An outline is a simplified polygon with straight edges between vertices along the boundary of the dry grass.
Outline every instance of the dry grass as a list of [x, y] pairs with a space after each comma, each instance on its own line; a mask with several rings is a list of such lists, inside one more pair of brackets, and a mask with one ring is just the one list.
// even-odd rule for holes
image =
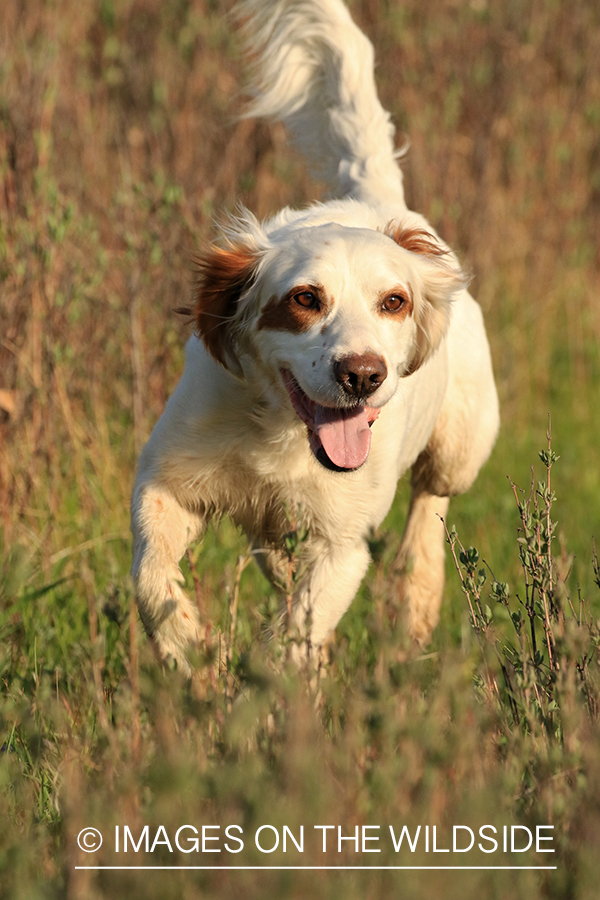
[[[261, 622], [272, 614], [275, 598], [251, 566], [241, 574], [235, 628], [229, 616], [236, 587], [236, 559], [246, 544], [227, 522], [193, 553], [190, 566], [211, 616], [235, 641], [227, 649], [231, 676], [198, 699], [176, 677], [160, 674], [130, 612], [128, 504], [136, 457], [181, 372], [185, 327], [171, 311], [188, 297], [192, 249], [212, 234], [214, 216], [240, 199], [260, 215], [320, 195], [278, 127], [235, 121], [243, 78], [238, 42], [224, 14], [230, 4], [197, 0], [4, 1], [0, 6], [0, 665], [3, 688], [0, 698], [0, 897], [220, 897], [405, 897], [592, 898], [597, 896], [596, 855], [600, 802], [600, 740], [584, 691], [560, 685], [561, 731], [551, 736], [535, 710], [526, 727], [512, 719], [508, 694], [497, 705], [480, 686], [482, 654], [470, 631], [459, 579], [450, 575], [444, 618], [430, 656], [400, 660], [390, 567], [402, 518], [391, 513], [366, 585], [341, 627], [321, 705], [315, 707], [293, 678], [276, 680], [253, 653]], [[561, 573], [572, 567], [570, 593], [576, 608], [577, 582], [593, 611], [597, 595], [591, 559], [592, 536], [600, 524], [599, 396], [600, 282], [600, 13], [592, 0], [489, 3], [356, 1], [352, 12], [376, 44], [381, 97], [412, 144], [405, 168], [408, 195], [471, 266], [492, 342], [505, 424], [496, 450], [473, 492], [453, 505], [451, 515], [464, 542], [476, 544], [499, 578], [521, 584], [514, 536], [518, 518], [505, 474], [525, 485], [551, 411], [555, 449], [562, 457], [553, 473], [564, 545], [553, 543]], [[84, 858], [74, 840], [83, 825], [142, 827], [241, 823], [248, 834], [259, 825], [341, 824], [349, 835], [356, 824], [483, 824], [555, 824], [557, 872], [393, 873], [93, 873], [75, 870]], [[586, 637], [574, 627], [563, 652], [577, 654]], [[242, 688], [249, 701], [230, 705], [230, 694]], [[265, 863], [249, 845], [243, 863]], [[106, 846], [94, 860], [115, 864]], [[387, 851], [376, 863], [398, 863]], [[307, 862], [324, 864], [316, 850]]]

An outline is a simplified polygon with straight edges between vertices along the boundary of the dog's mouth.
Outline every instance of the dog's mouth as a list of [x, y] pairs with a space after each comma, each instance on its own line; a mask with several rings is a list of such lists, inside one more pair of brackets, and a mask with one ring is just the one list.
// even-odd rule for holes
[[352, 471], [363, 465], [368, 457], [371, 443], [371, 434], [370, 427], [380, 414], [380, 409], [365, 406], [343, 407], [329, 407], [323, 406], [312, 400], [305, 394], [290, 371], [282, 368], [281, 374], [295, 411], [301, 420], [307, 425], [311, 450], [319, 462], [325, 467], [334, 471]]

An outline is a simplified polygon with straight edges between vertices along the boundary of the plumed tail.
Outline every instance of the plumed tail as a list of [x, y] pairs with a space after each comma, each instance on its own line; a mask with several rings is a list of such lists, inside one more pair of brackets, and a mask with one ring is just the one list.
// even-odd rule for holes
[[256, 116], [280, 120], [286, 125], [295, 143], [311, 164], [316, 174], [329, 184], [334, 196], [352, 196], [361, 200], [392, 200], [404, 203], [401, 173], [396, 160], [402, 154], [394, 150], [394, 127], [378, 99], [373, 75], [374, 57], [372, 44], [354, 23], [341, 0], [243, 0], [235, 10], [244, 22], [243, 31], [249, 53], [255, 58], [253, 77], [254, 99], [246, 113], [247, 117]]

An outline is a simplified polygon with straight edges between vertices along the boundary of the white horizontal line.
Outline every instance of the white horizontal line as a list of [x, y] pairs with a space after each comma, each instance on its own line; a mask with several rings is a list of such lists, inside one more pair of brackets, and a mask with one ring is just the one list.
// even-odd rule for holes
[[200, 870], [204, 871], [235, 870], [355, 870], [363, 871], [370, 870], [479, 870], [485, 871], [498, 870], [556, 870], [558, 866], [377, 866], [373, 865], [365, 866], [261, 866], [256, 866], [74, 866], [79, 870]]

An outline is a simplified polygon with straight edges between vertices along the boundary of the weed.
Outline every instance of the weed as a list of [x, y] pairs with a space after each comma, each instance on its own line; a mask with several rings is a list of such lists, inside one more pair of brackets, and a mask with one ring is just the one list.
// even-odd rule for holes
[[[277, 619], [279, 598], [250, 559], [247, 542], [226, 519], [210, 529], [184, 566], [190, 594], [200, 600], [209, 630], [203, 693], [158, 667], [135, 615], [131, 586], [128, 502], [137, 454], [181, 373], [186, 326], [171, 310], [188, 302], [192, 253], [211, 235], [214, 213], [242, 200], [259, 216], [321, 196], [277, 126], [234, 120], [243, 78], [237, 39], [224, 15], [230, 2], [5, 2], [0, 3], [0, 808], [0, 898], [158, 897], [408, 897], [590, 898], [597, 896], [597, 835], [600, 828], [596, 568], [584, 564], [600, 521], [598, 183], [599, 7], [587, 0], [503, 4], [354, 0], [351, 11], [375, 43], [381, 99], [412, 141], [404, 166], [409, 204], [424, 213], [469, 265], [490, 333], [504, 422], [495, 452], [470, 493], [451, 502], [453, 522], [481, 554], [453, 545], [471, 603], [465, 606], [460, 579], [449, 577], [440, 625], [426, 653], [406, 649], [396, 605], [393, 567], [407, 486], [371, 546], [375, 563], [352, 607], [339, 625], [317, 706], [299, 680], [269, 664], [263, 632]], [[448, 826], [458, 824], [553, 824], [556, 872], [307, 872], [89, 872], [76, 865], [116, 863], [106, 847], [89, 857], [76, 844], [79, 830], [93, 824], [108, 837], [117, 825], [138, 829], [236, 822], [248, 834], [265, 823], [307, 833], [315, 824], [366, 825]], [[524, 484], [549, 408], [561, 461], [545, 456], [543, 480], [524, 493], [504, 489], [505, 473]], [[302, 525], [291, 522], [284, 595], [302, 578]], [[419, 849], [405, 858], [383, 852], [367, 861], [432, 865], [432, 856]], [[573, 557], [554, 523], [554, 492], [562, 499], [560, 521]], [[250, 841], [243, 862], [264, 865], [265, 858]], [[285, 866], [293, 858], [280, 847], [266, 861]], [[195, 854], [167, 854], [160, 859], [188, 865]], [[515, 495], [521, 540], [515, 553], [513, 520]], [[339, 861], [357, 863], [350, 842]], [[333, 857], [316, 850], [311, 860], [326, 865]], [[148, 863], [141, 851], [125, 861]], [[497, 577], [479, 559], [492, 560]]]

